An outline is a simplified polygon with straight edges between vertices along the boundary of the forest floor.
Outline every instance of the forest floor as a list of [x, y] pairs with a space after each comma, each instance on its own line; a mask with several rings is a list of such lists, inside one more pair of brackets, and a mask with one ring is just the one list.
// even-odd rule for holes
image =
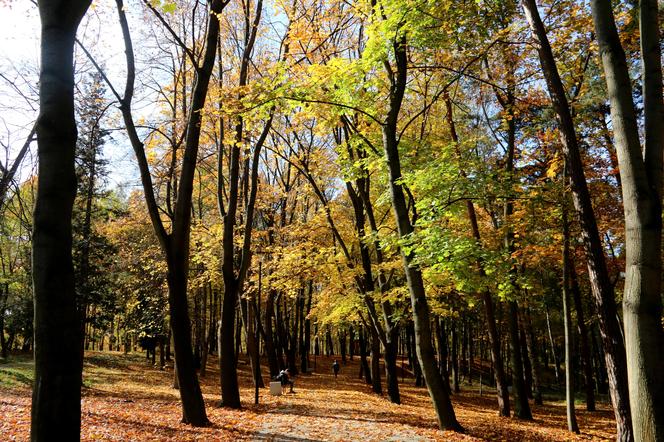
[[[358, 378], [359, 368], [358, 358], [341, 367], [339, 378], [335, 380], [331, 370], [332, 358], [316, 357], [316, 372], [295, 377], [295, 393], [271, 397], [268, 387], [260, 391], [259, 405], [254, 405], [254, 393], [247, 363], [239, 362], [242, 405], [240, 411], [219, 408], [219, 375], [215, 359], [210, 360], [207, 374], [202, 383], [210, 426], [205, 428], [196, 428], [180, 423], [181, 414], [178, 391], [172, 388], [173, 369], [163, 370], [150, 366], [141, 353], [89, 352], [85, 357], [81, 440], [138, 441], [231, 441], [238, 440], [304, 442], [325, 441], [475, 441], [479, 440], [528, 441], [607, 440], [614, 438], [615, 430], [612, 410], [606, 403], [600, 403], [597, 412], [589, 413], [578, 405], [577, 412], [581, 435], [566, 432], [565, 401], [545, 401], [545, 406], [533, 406], [534, 421], [526, 422], [513, 418], [498, 418], [494, 391], [484, 386], [481, 397], [478, 384], [463, 385], [462, 393], [452, 396], [457, 418], [465, 428], [465, 435], [439, 431], [426, 388], [416, 387], [412, 378], [400, 384], [402, 405], [393, 405], [386, 398], [372, 393], [371, 388]], [[29, 440], [32, 361], [19, 355], [0, 365], [0, 440]]]

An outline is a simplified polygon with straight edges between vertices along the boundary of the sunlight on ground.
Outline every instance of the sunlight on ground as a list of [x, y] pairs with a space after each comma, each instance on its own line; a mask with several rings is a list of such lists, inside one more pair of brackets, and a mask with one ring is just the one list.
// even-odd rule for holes
[[[149, 365], [143, 355], [90, 352], [86, 357], [82, 406], [82, 440], [201, 441], [215, 440], [294, 441], [408, 441], [485, 440], [526, 441], [609, 440], [613, 438], [614, 426], [611, 410], [603, 403], [595, 414], [578, 410], [578, 420], [583, 434], [576, 436], [566, 431], [564, 403], [557, 402], [533, 407], [534, 421], [528, 422], [498, 417], [493, 393], [485, 387], [483, 397], [477, 393], [477, 386], [464, 386], [464, 392], [453, 397], [457, 417], [467, 431], [464, 435], [439, 431], [426, 389], [412, 386], [413, 380], [407, 378], [401, 387], [403, 405], [392, 405], [386, 398], [373, 394], [369, 386], [357, 378], [359, 368], [357, 360], [342, 367], [340, 376], [336, 381], [330, 371], [298, 376], [295, 380], [295, 393], [271, 397], [268, 389], [260, 390], [259, 406], [253, 404], [254, 390], [251, 384], [248, 365], [240, 361], [239, 368], [243, 410], [230, 410], [219, 408], [219, 374], [215, 359], [211, 360], [207, 376], [201, 380], [211, 424], [208, 428], [195, 428], [179, 423], [181, 415], [178, 392], [172, 388], [173, 370], [161, 371]], [[29, 437], [31, 364], [25, 358], [0, 365], [0, 434], [3, 440], [25, 440]], [[318, 357], [318, 370], [331, 366], [331, 359]]]

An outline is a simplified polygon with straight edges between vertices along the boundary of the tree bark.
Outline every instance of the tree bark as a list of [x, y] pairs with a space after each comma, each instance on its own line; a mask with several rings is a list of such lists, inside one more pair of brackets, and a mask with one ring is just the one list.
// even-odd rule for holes
[[457, 325], [453, 322], [451, 329], [452, 340], [451, 357], [453, 380], [453, 393], [460, 393], [459, 376], [459, 370], [458, 347], [458, 336]]
[[67, 440], [80, 440], [82, 362], [79, 356], [81, 338], [79, 319], [76, 307], [72, 253], [72, 213], [76, 190], [75, 162], [74, 158], [77, 133], [74, 112], [74, 85], [73, 48], [77, 27], [90, 4], [90, 0], [73, 0], [69, 2], [39, 0], [41, 24], [40, 113], [37, 124], [39, 169], [37, 196], [34, 213], [33, 248], [32, 271], [33, 269], [35, 362], [31, 418], [31, 441], [51, 441], [54, 435]]
[[533, 390], [534, 402], [538, 405], [543, 405], [540, 382], [540, 363], [536, 344], [529, 310], [525, 309], [526, 323], [524, 325], [527, 329], [525, 330], [527, 350], [530, 355], [531, 365], [532, 370]]
[[[580, 433], [575, 413], [574, 380], [573, 363], [572, 359], [573, 345], [573, 333], [570, 306], [569, 291], [570, 283], [569, 270], [570, 266], [569, 245], [569, 226], [567, 216], [567, 211], [565, 197], [565, 192], [563, 192], [562, 211], [563, 243], [563, 249], [562, 258], [563, 266], [562, 295], [565, 347], [566, 411], [567, 417], [568, 431], [579, 434]], [[566, 181], [566, 173], [563, 173], [564, 181]]]
[[237, 377], [235, 346], [234, 330], [235, 328], [235, 317], [237, 294], [236, 281], [232, 273], [229, 279], [224, 273], [224, 295], [222, 303], [221, 319], [218, 333], [219, 341], [219, 359], [221, 378], [221, 406], [232, 408], [240, 408], [240, 404], [239, 387]]
[[367, 357], [367, 350], [365, 334], [364, 327], [360, 327], [358, 334], [360, 354], [360, 363], [361, 367], [360, 372], [360, 378], [362, 378], [362, 374], [364, 373], [365, 382], [368, 384], [372, 384], [372, 380], [371, 371], [368, 364]]
[[380, 370], [380, 341], [377, 333], [373, 327], [370, 326], [368, 327], [371, 331], [371, 374], [370, 378], [372, 382], [372, 390], [378, 394], [382, 394], [382, 388]]
[[438, 367], [442, 377], [443, 377], [443, 381], [448, 393], [451, 393], [449, 378], [449, 373], [447, 368], [448, 352], [447, 337], [445, 329], [445, 325], [442, 318], [437, 318], [435, 321], [436, 335], [437, 339]]
[[267, 296], [265, 312], [264, 339], [264, 352], [267, 353], [269, 370], [271, 377], [277, 376], [279, 372], [279, 363], [277, 357], [277, 352], [275, 347], [273, 326], [274, 304], [276, 293], [273, 289], [270, 289]]
[[582, 363], [585, 383], [586, 401], [586, 407], [587, 411], [595, 411], [595, 400], [594, 385], [592, 373], [592, 364], [590, 354], [590, 348], [588, 338], [588, 331], [585, 321], [583, 304], [581, 298], [581, 292], [573, 262], [571, 262], [569, 266], [571, 289], [574, 305], [576, 312], [578, 335], [579, 333], [581, 359]]
[[[610, 0], [592, 0], [591, 5], [595, 31], [601, 54], [603, 69], [611, 107], [611, 118], [620, 170], [625, 220], [626, 272], [623, 301], [627, 378], [634, 436], [635, 440], [664, 440], [664, 332], [662, 325], [661, 275], [662, 271], [661, 245], [662, 237], [662, 167], [664, 144], [664, 105], [662, 99], [662, 72], [658, 2], [654, 0], [640, 0], [639, 5], [639, 20], [642, 68], [642, 88], [645, 145], [641, 146], [637, 118], [632, 95], [632, 86], [625, 54], [617, 30]], [[614, 369], [607, 364], [609, 382], [613, 388]], [[618, 377], [625, 375], [624, 367], [619, 365]]]

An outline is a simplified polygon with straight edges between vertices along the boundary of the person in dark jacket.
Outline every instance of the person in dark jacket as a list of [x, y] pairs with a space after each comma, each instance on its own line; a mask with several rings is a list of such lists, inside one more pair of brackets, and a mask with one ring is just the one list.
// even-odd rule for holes
[[336, 379], [340, 370], [340, 366], [337, 360], [335, 359], [332, 366], [333, 367], [333, 371]]
[[290, 373], [289, 369], [285, 369], [285, 370], [280, 371], [279, 375], [275, 378], [278, 381], [280, 381], [282, 387], [285, 387], [287, 385], [291, 386], [289, 392], [293, 393], [294, 382], [290, 379]]

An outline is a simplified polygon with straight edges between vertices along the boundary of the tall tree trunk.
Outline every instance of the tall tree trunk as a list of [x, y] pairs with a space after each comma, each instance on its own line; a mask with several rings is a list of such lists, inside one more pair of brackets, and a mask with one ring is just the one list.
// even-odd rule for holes
[[301, 367], [302, 373], [306, 373], [309, 369], [309, 359], [311, 343], [311, 321], [309, 315], [312, 306], [313, 290], [313, 279], [309, 283], [309, 295], [307, 301], [304, 323], [304, 336], [302, 348], [301, 353]]
[[218, 333], [219, 343], [219, 359], [221, 379], [221, 405], [225, 407], [234, 408], [240, 408], [241, 404], [240, 402], [239, 387], [237, 377], [234, 331], [235, 329], [235, 317], [237, 294], [236, 281], [234, 277], [227, 278], [224, 274], [224, 295], [222, 303], [221, 319]]
[[475, 344], [473, 338], [473, 318], [468, 320], [468, 359], [467, 380], [469, 385], [472, 385], [473, 373], [474, 358]]
[[255, 323], [250, 310], [250, 305], [247, 299], [243, 297], [240, 301], [242, 321], [246, 340], [247, 352], [249, 359], [254, 385], [264, 389], [265, 385], [260, 370], [260, 360], [258, 357], [258, 342], [256, 339]]
[[269, 290], [266, 302], [265, 315], [264, 336], [264, 352], [267, 353], [269, 370], [270, 370], [270, 376], [273, 377], [278, 375], [280, 366], [277, 357], [276, 347], [274, 341], [273, 321], [274, 309], [275, 311], [274, 301], [276, 293], [273, 289]]
[[167, 278], [169, 301], [169, 311], [175, 351], [175, 358], [178, 369], [177, 374], [183, 414], [182, 421], [197, 426], [205, 426], [208, 422], [201, 390], [195, 368], [191, 338], [191, 327], [188, 315], [187, 282], [188, 268], [188, 232], [187, 235], [170, 235], [171, 243], [168, 253], [168, 269]]
[[74, 87], [73, 46], [78, 25], [90, 4], [90, 0], [73, 0], [67, 3], [39, 0], [41, 24], [40, 114], [37, 125], [39, 167], [37, 197], [34, 211], [33, 250], [32, 268], [33, 272], [35, 360], [31, 418], [31, 441], [51, 441], [54, 435], [67, 440], [80, 440], [80, 427], [82, 364], [79, 356], [81, 338], [79, 320], [76, 305], [72, 256], [72, 213], [76, 190], [76, 180], [74, 155], [77, 133], [74, 112]]
[[225, 5], [221, 0], [208, 1], [207, 28], [204, 49], [195, 72], [195, 82], [190, 102], [177, 196], [172, 222], [172, 230], [170, 234], [165, 229], [157, 202], [149, 165], [144, 145], [139, 136], [134, 122], [131, 107], [134, 92], [135, 68], [133, 46], [122, 0], [116, 0], [117, 9], [124, 40], [127, 65], [127, 79], [123, 98], [116, 93], [129, 138], [137, 160], [149, 216], [167, 262], [168, 271], [167, 280], [169, 288], [169, 307], [177, 367], [177, 373], [183, 410], [183, 422], [198, 426], [208, 425], [205, 407], [193, 361], [191, 342], [191, 328], [188, 309], [187, 288], [189, 265], [189, 241], [191, 223], [193, 184], [200, 142], [202, 115], [201, 109], [205, 106], [210, 79], [214, 65], [219, 31], [219, 15]]
[[[641, 147], [637, 118], [632, 95], [631, 80], [625, 55], [617, 30], [610, 0], [591, 0], [591, 6], [596, 36], [598, 41], [611, 108], [611, 118], [620, 170], [625, 220], [626, 271], [623, 304], [627, 373], [634, 436], [636, 440], [664, 440], [664, 333], [662, 326], [661, 276], [662, 272], [661, 244], [662, 238], [662, 159], [664, 147], [664, 105], [662, 101], [662, 71], [658, 0], [640, 0], [639, 5], [639, 21], [642, 67], [642, 88], [645, 141]], [[610, 385], [614, 383], [615, 370], [607, 365]], [[619, 378], [625, 374], [622, 364], [617, 374]]]
[[532, 415], [528, 401], [524, 378], [523, 363], [521, 356], [521, 349], [519, 337], [518, 314], [518, 306], [516, 301], [509, 301], [508, 323], [509, 327], [512, 375], [513, 390], [515, 394], [514, 406], [515, 408], [515, 415], [521, 419], [532, 420]]
[[526, 323], [523, 327], [526, 327], [525, 334], [527, 350], [530, 356], [532, 372], [534, 402], [538, 405], [543, 405], [540, 382], [540, 364], [537, 346], [535, 341], [531, 317], [530, 316], [530, 312], [527, 308], [525, 309]]
[[[415, 256], [412, 250], [408, 252], [401, 248], [402, 261], [410, 294], [416, 341], [416, 348], [419, 361], [441, 430], [464, 431], [456, 418], [454, 410], [440, 373], [437, 369], [432, 340], [428, 302], [426, 298], [422, 274], [415, 262]], [[402, 35], [394, 40], [392, 44], [395, 56], [396, 72], [390, 74], [391, 80], [388, 115], [382, 130], [383, 147], [389, 168], [389, 181], [394, 218], [400, 239], [407, 238], [413, 233], [414, 229], [409, 216], [409, 212], [401, 182], [402, 176], [398, 146], [397, 122], [405, 92], [407, 79], [407, 57], [406, 38]]]
[[595, 411], [595, 400], [594, 385], [592, 373], [592, 364], [590, 354], [590, 348], [587, 327], [585, 322], [583, 304], [581, 298], [581, 292], [573, 262], [571, 262], [569, 268], [570, 281], [571, 285], [571, 289], [574, 305], [576, 312], [577, 326], [580, 342], [580, 351], [585, 383], [586, 401], [586, 407], [587, 411]]
[[452, 321], [451, 332], [452, 337], [451, 344], [451, 362], [453, 378], [453, 393], [460, 393], [459, 376], [459, 370], [458, 347], [458, 336], [457, 325]]
[[[563, 251], [562, 255], [563, 267], [562, 295], [565, 347], [566, 408], [568, 429], [570, 432], [579, 433], [579, 429], [575, 414], [574, 377], [572, 356], [573, 348], [573, 333], [570, 308], [569, 290], [570, 284], [569, 270], [571, 262], [569, 251], [569, 226], [567, 216], [567, 211], [565, 197], [565, 192], [563, 192], [562, 211], [563, 241]], [[566, 185], [566, 173], [563, 173], [564, 185]]]
[[435, 321], [437, 343], [438, 359], [438, 367], [442, 377], [443, 377], [443, 381], [448, 392], [451, 393], [449, 378], [449, 373], [447, 367], [448, 352], [447, 337], [445, 329], [445, 324], [442, 318], [437, 318]]
[[[515, 298], [508, 302], [508, 313], [509, 341], [511, 353], [512, 384], [513, 388], [515, 413], [518, 418], [532, 421], [532, 415], [529, 404], [524, 377], [524, 369], [519, 336], [518, 305]], [[507, 156], [505, 160], [505, 170], [510, 190], [513, 185], [514, 159], [516, 151], [516, 124], [514, 112], [514, 105], [515, 99], [512, 93], [512, 86], [508, 86], [507, 96], [505, 108], [509, 117], [507, 133]], [[503, 214], [503, 221], [506, 226], [504, 240], [504, 244], [510, 261], [515, 250], [514, 241], [514, 234], [511, 224], [511, 218], [513, 214], [513, 201], [509, 198], [505, 200]], [[516, 276], [515, 262], [511, 262], [508, 278], [515, 293], [518, 289], [515, 282]]]
[[350, 324], [348, 333], [349, 335], [349, 357], [352, 363], [355, 352], [355, 331], [352, 325], [351, 326]]
[[560, 377], [560, 371], [561, 373], [560, 365], [560, 361], [557, 354], [556, 349], [555, 343], [553, 337], [550, 318], [548, 307], [545, 302], [545, 314], [547, 326], [549, 341], [551, 348], [551, 356], [553, 360], [556, 380], [557, 385], [561, 384]]
[[373, 327], [368, 327], [371, 331], [371, 372], [372, 390], [378, 394], [382, 394], [382, 388], [380, 370], [380, 341], [377, 333]]
[[526, 339], [526, 335], [524, 325], [524, 320], [523, 309], [520, 313], [519, 329], [520, 349], [523, 362], [524, 378], [526, 389], [527, 397], [532, 400], [533, 396], [533, 380], [532, 376], [533, 370], [531, 360], [529, 356], [529, 352], [527, 346]]
[[368, 384], [372, 384], [372, 380], [371, 371], [368, 364], [367, 357], [366, 335], [364, 329], [364, 327], [360, 327], [358, 334], [360, 355], [360, 378], [362, 378], [362, 374], [364, 373], [365, 382]]
[[[7, 341], [5, 335], [5, 320], [6, 300], [8, 296], [8, 291], [4, 290], [0, 293], [0, 345], [1, 357], [6, 360], [8, 356], [8, 350]], [[8, 283], [4, 285], [7, 287]]]
[[[633, 438], [629, 396], [626, 380], [628, 376], [626, 353], [621, 336], [613, 289], [607, 271], [603, 249], [586, 182], [572, 115], [546, 32], [534, 0], [521, 0], [532, 32], [539, 44], [538, 49], [540, 60], [553, 106], [558, 116], [562, 144], [570, 177], [574, 205], [580, 224], [588, 263], [589, 277], [599, 316], [599, 322], [619, 440], [629, 441]], [[616, 109], [619, 105], [612, 97], [622, 96], [632, 108], [631, 95], [631, 85], [613, 18], [610, 0], [593, 0], [591, 4], [612, 103], [614, 133], [622, 140], [624, 118], [629, 118]], [[653, 220], [659, 227], [655, 236], [647, 239], [648, 247], [655, 247], [656, 274], [653, 281], [657, 288], [652, 311], [657, 314], [656, 326], [647, 328], [651, 334], [646, 339], [657, 339], [662, 334], [661, 325], [660, 273], [661, 267], [660, 251], [661, 237], [661, 209]], [[630, 185], [631, 166], [628, 147], [618, 141], [618, 147], [623, 191], [626, 213], [632, 213], [633, 193], [636, 189]], [[630, 216], [626, 216], [627, 264], [627, 273], [633, 268], [630, 262], [630, 234], [638, 227], [630, 225]], [[624, 67], [624, 81], [618, 84], [614, 69], [620, 52]], [[633, 121], [636, 147], [632, 154], [643, 167], [635, 117]], [[658, 367], [652, 366], [654, 377], [652, 386], [664, 386], [661, 376], [654, 373], [660, 372], [663, 367], [660, 362]], [[657, 359], [663, 350], [660, 339], [659, 348], [649, 348]], [[633, 281], [628, 275], [625, 298], [629, 300], [629, 286]], [[661, 68], [660, 64], [659, 91], [659, 100], [661, 103]], [[660, 174], [662, 158], [660, 151], [658, 158]], [[649, 255], [638, 256], [637, 262], [646, 259]], [[648, 400], [643, 399], [634, 403], [645, 404]], [[652, 398], [651, 392], [644, 392], [645, 396]], [[641, 425], [651, 425], [654, 420], [649, 424], [642, 421]], [[650, 414], [644, 410], [639, 415]], [[644, 189], [646, 195], [651, 191]]]

